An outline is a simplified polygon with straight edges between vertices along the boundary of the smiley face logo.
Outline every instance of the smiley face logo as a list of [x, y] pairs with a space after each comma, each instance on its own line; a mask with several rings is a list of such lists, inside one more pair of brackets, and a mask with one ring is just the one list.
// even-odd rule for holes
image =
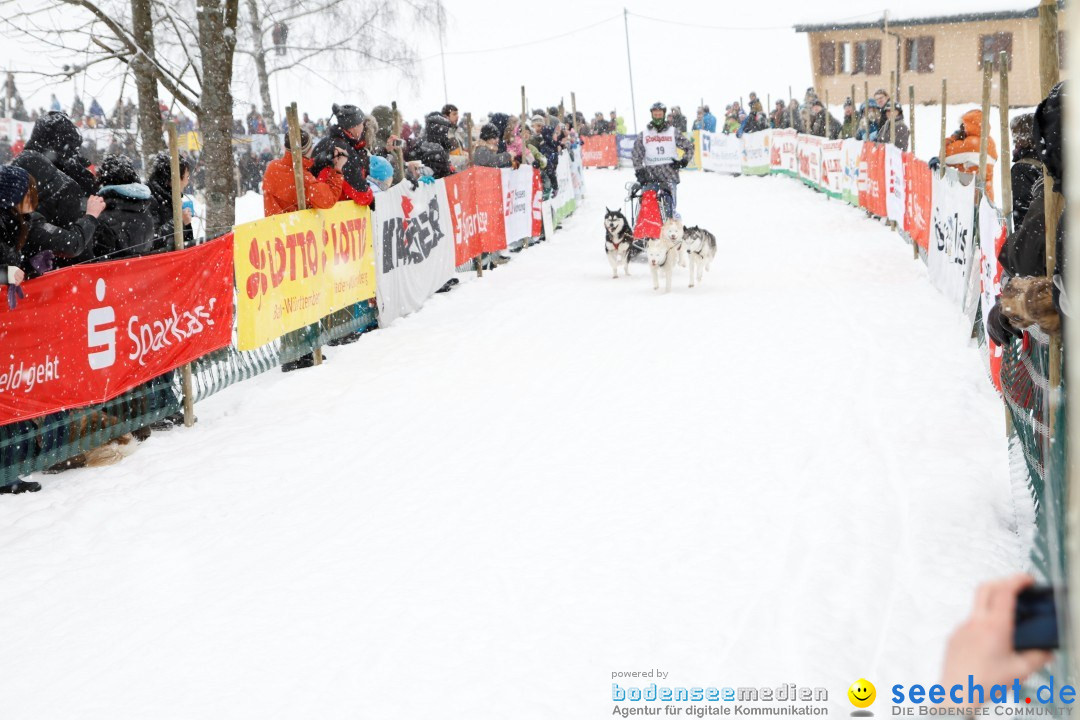
[[848, 692], [849, 699], [854, 706], [858, 708], [867, 708], [872, 704], [876, 698], [876, 690], [873, 684], [865, 679], [859, 679], [849, 687]]

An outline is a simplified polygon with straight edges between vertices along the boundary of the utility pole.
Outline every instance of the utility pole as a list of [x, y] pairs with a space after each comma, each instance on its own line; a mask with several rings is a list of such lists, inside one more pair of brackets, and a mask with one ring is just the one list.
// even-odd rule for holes
[[634, 95], [634, 90], [630, 46], [628, 24], [628, 11], [624, 6], [624, 25], [626, 37], [626, 41], [628, 62], [628, 67], [631, 95], [631, 114], [633, 119], [635, 135], [638, 133], [636, 110], [636, 101]]

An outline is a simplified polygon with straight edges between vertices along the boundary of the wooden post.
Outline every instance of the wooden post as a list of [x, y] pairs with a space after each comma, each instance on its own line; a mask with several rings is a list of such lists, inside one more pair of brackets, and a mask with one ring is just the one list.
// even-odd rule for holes
[[982, 131], [980, 135], [979, 165], [977, 177], [975, 198], [976, 212], [984, 196], [989, 195], [986, 191], [988, 148], [990, 129], [989, 121], [991, 82], [993, 68], [991, 63], [985, 63], [983, 70], [982, 111], [983, 120]]
[[470, 164], [472, 163], [472, 121], [471, 112], [466, 112], [464, 118], [464, 122], [466, 130], [466, 144], [465, 151]]
[[[894, 93], [893, 97], [889, 100], [896, 108], [898, 101], [898, 97], [894, 90], [896, 73], [894, 71], [890, 71], [890, 81], [889, 90]], [[889, 143], [896, 146], [896, 122], [890, 119], [890, 136]]]
[[910, 145], [909, 150], [914, 156], [916, 149], [916, 145], [915, 141], [916, 135], [915, 104], [914, 85], [909, 85], [909, 125]]
[[572, 128], [576, 134], [577, 131], [577, 121], [576, 98], [576, 94], [572, 90], [571, 95]]
[[789, 86], [789, 97], [788, 101], [789, 115], [789, 128], [795, 128], [794, 117], [794, 98], [790, 84]]
[[521, 86], [521, 122], [524, 126], [528, 119], [527, 111], [525, 86]]
[[[178, 133], [176, 123], [173, 121], [168, 123], [168, 132], [171, 161], [171, 182], [174, 231], [173, 238], [174, 250], [182, 250], [184, 246], [184, 232], [182, 202], [182, 190], [179, 160]], [[191, 427], [194, 423], [192, 380], [191, 364], [185, 364], [182, 369], [183, 414], [185, 427]]]
[[[1056, 0], [1042, 0], [1039, 6], [1040, 30], [1040, 83], [1043, 97], [1047, 96], [1059, 80], [1058, 15]], [[1047, 277], [1052, 278], [1056, 267], [1056, 240], [1059, 218], [1063, 205], [1063, 198], [1054, 188], [1054, 181], [1044, 167], [1045, 251]], [[1047, 419], [1053, 434], [1057, 404], [1054, 397], [1060, 384], [1061, 345], [1059, 337], [1051, 337], [1049, 364], [1050, 411]]]
[[999, 101], [1000, 143], [999, 148], [1000, 172], [1002, 191], [1002, 208], [1008, 232], [1013, 232], [1012, 212], [1013, 200], [1011, 181], [1011, 151], [1009, 116], [1009, 101], [1007, 55], [1004, 51], [999, 54], [1000, 71], [999, 90]]
[[[396, 100], [394, 100], [391, 105], [393, 116], [393, 133], [400, 141], [402, 126], [402, 120], [401, 115], [398, 109]], [[398, 161], [402, 174], [402, 179], [404, 179], [405, 173], [405, 165], [403, 155], [403, 149], [401, 145], [394, 147], [394, 153]]]
[[[303, 180], [304, 176], [301, 130], [298, 117], [297, 103], [293, 102], [288, 107], [286, 111], [289, 129], [289, 141], [295, 184], [298, 210], [307, 210], [305, 188]], [[314, 365], [322, 365], [322, 350], [320, 345], [313, 349]]]
[[947, 117], [946, 119], [947, 105], [947, 80], [943, 78], [942, 83], [941, 118], [939, 164], [940, 176], [944, 177], [946, 166], [945, 162], [946, 158]]

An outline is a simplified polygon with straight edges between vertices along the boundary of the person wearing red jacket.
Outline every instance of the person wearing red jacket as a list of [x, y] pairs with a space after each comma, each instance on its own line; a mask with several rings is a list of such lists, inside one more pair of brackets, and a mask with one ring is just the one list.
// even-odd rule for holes
[[377, 123], [356, 106], [334, 104], [331, 111], [338, 122], [327, 129], [327, 137], [321, 140], [315, 148], [316, 165], [313, 172], [321, 179], [332, 171], [327, 161], [342, 148], [347, 148], [348, 158], [341, 170], [344, 179], [339, 196], [340, 200], [351, 200], [360, 205], [368, 206], [372, 205], [374, 197], [367, 180], [369, 169], [369, 147], [373, 146]]
[[[310, 135], [301, 129], [301, 137], [304, 172], [304, 194], [308, 208], [329, 208], [334, 206], [340, 198], [344, 181], [341, 171], [348, 159], [347, 152], [340, 150], [336, 151], [330, 167], [318, 179], [311, 171], [315, 161], [311, 158], [312, 142]], [[298, 210], [297, 193], [289, 136], [285, 137], [286, 152], [283, 157], [269, 163], [263, 178], [264, 212], [266, 217]]]

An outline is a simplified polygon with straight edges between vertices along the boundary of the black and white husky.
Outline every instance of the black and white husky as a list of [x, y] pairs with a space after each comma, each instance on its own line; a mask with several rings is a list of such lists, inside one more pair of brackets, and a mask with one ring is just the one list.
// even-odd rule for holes
[[683, 230], [682, 250], [686, 251], [689, 263], [689, 287], [693, 288], [696, 282], [700, 283], [705, 270], [709, 270], [717, 251], [716, 237], [710, 232], [694, 225]]
[[618, 278], [618, 264], [622, 264], [624, 268], [624, 275], [629, 275], [630, 252], [633, 241], [633, 232], [627, 219], [621, 211], [607, 209], [604, 220], [605, 234], [605, 248], [608, 260], [612, 268], [613, 278]]

